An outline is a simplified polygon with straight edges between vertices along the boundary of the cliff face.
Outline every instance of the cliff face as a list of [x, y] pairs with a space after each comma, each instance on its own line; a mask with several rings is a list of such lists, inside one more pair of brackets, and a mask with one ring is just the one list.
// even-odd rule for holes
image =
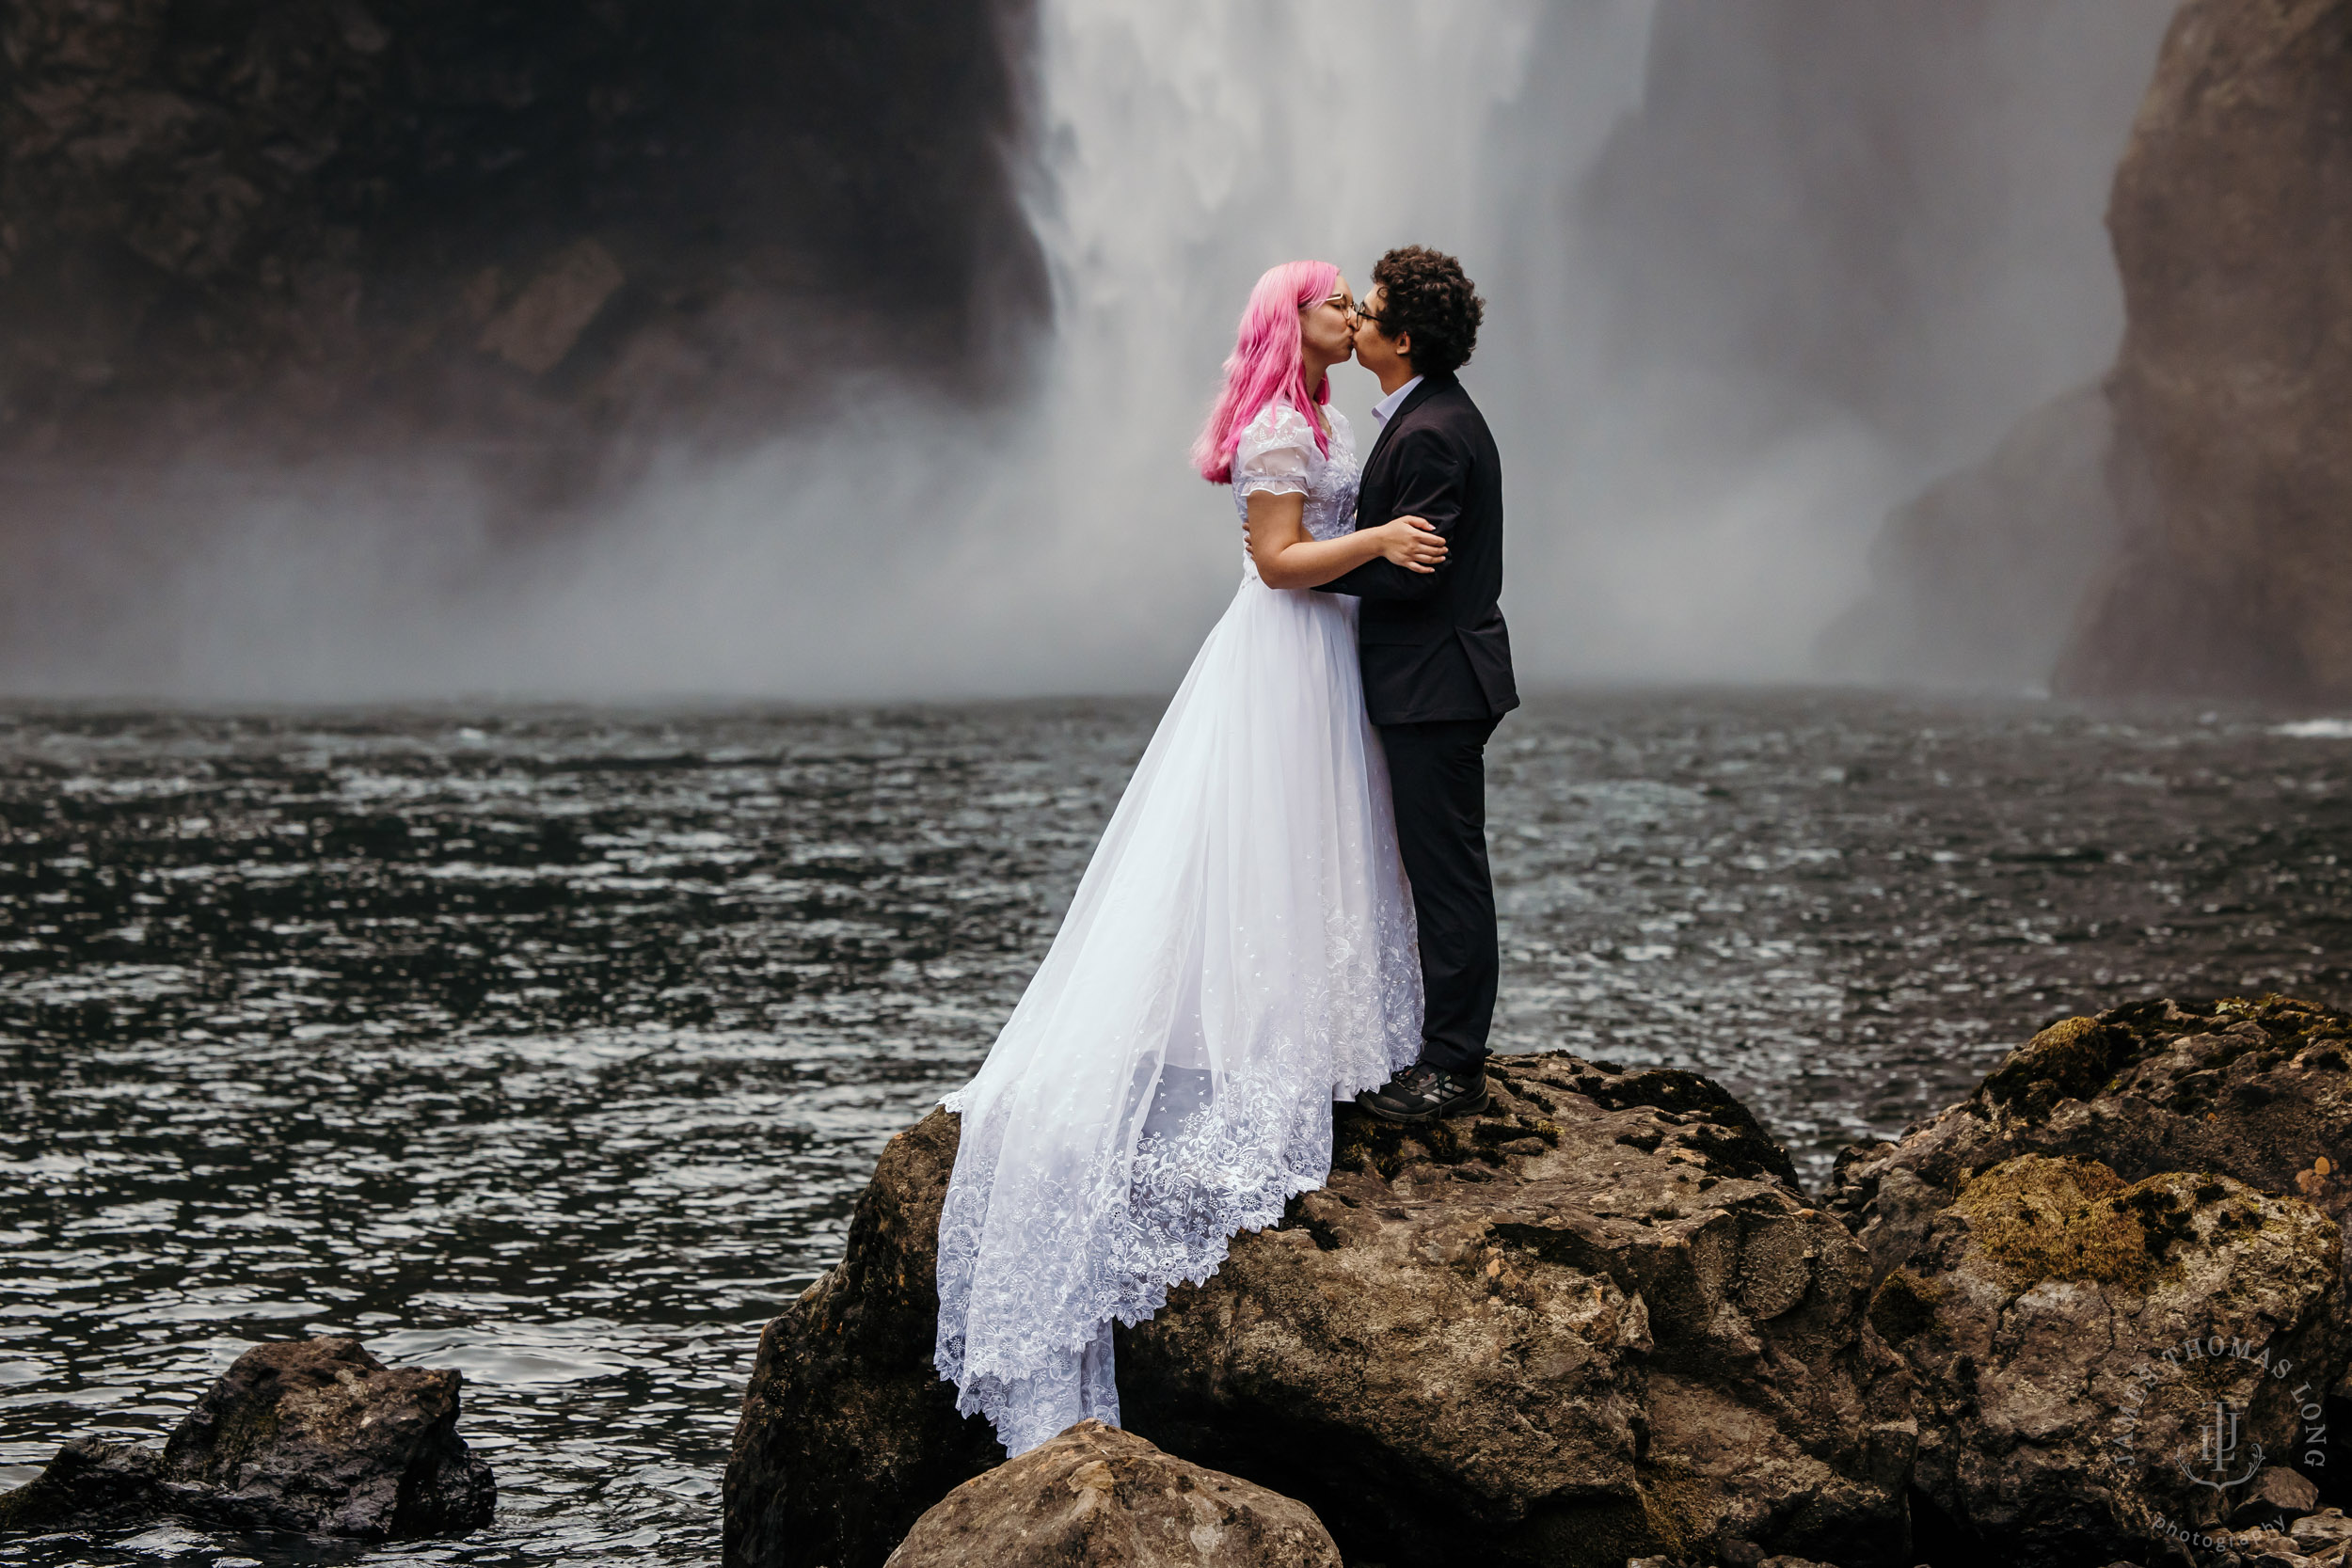
[[2107, 402], [2095, 383], [2068, 392], [2028, 414], [1984, 462], [1946, 477], [1889, 515], [1870, 551], [1873, 585], [1861, 603], [1824, 632], [1816, 649], [1822, 667], [1844, 676], [2010, 690], [2042, 686], [2068, 639], [2082, 594], [2115, 549], [2113, 509], [2104, 478], [2111, 424]]
[[1022, 0], [936, 0], [880, 8], [830, 0], [663, 7], [645, 0], [508, 0], [485, 7], [433, 0], [22, 0], [0, 14], [0, 459], [269, 433], [266, 439], [538, 440], [716, 419], [759, 422], [841, 360], [898, 362], [952, 377], [986, 370], [1007, 309], [1039, 298], [1036, 263], [1002, 157], [1015, 118]]
[[2108, 386], [2117, 433], [2109, 477], [2125, 533], [2120, 561], [2090, 594], [2055, 684], [2077, 694], [2235, 694], [2316, 701], [2352, 698], [2352, 0], [2189, 0], [2176, 18], [2114, 185], [2108, 219], [2126, 296], [2127, 332]]

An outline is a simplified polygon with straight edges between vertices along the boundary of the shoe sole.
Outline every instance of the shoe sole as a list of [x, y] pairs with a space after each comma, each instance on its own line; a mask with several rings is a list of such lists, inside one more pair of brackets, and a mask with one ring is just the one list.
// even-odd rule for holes
[[1475, 1104], [1465, 1101], [1450, 1107], [1434, 1108], [1423, 1112], [1398, 1113], [1386, 1110], [1367, 1099], [1361, 1099], [1357, 1102], [1363, 1111], [1376, 1119], [1398, 1125], [1418, 1125], [1455, 1117], [1483, 1113], [1491, 1106], [1493, 1098], [1490, 1090], [1481, 1096]]

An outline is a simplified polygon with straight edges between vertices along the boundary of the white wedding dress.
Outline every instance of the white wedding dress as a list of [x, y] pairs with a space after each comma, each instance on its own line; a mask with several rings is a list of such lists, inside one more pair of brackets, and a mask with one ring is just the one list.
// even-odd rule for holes
[[[1240, 590], [1197, 655], [1108, 824], [1049, 952], [975, 1079], [943, 1101], [961, 1116], [961, 1144], [939, 1225], [937, 1370], [959, 1386], [959, 1410], [988, 1415], [1009, 1453], [1020, 1454], [1086, 1417], [1119, 1422], [1110, 1323], [1142, 1322], [1164, 1305], [1169, 1286], [1213, 1275], [1233, 1233], [1276, 1223], [1293, 1195], [1320, 1186], [1329, 1172], [1333, 1106], [1417, 1058], [1423, 1003], [1409, 891], [1399, 862], [1385, 763], [1362, 703], [1352, 596], [1267, 589], [1246, 552]], [[1350, 530], [1359, 469], [1347, 423], [1334, 411], [1327, 459], [1300, 412], [1277, 402], [1247, 426], [1232, 465], [1236, 510], [1259, 489], [1304, 494], [1307, 531], [1326, 540]]]

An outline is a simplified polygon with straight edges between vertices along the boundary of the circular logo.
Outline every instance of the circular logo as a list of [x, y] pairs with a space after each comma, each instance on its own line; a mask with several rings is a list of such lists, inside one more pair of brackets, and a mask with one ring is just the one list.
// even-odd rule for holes
[[2137, 1478], [2137, 1501], [2145, 1512], [2150, 1533], [2198, 1553], [2235, 1549], [2218, 1535], [2225, 1528], [2285, 1528], [2286, 1518], [2277, 1510], [2238, 1519], [2249, 1503], [2258, 1500], [2257, 1480], [2267, 1467], [2292, 1468], [2308, 1476], [2326, 1467], [2328, 1438], [2324, 1387], [2296, 1373], [2296, 1363], [2262, 1341], [2213, 1331], [2156, 1349], [2126, 1376], [2113, 1425], [2113, 1458]]

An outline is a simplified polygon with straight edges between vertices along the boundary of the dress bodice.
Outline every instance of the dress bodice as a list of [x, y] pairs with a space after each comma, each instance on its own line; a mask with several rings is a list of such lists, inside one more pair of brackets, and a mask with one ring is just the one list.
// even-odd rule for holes
[[1311, 422], [1287, 402], [1278, 399], [1260, 411], [1244, 429], [1232, 464], [1232, 491], [1238, 514], [1246, 520], [1248, 495], [1261, 491], [1300, 494], [1305, 497], [1304, 525], [1311, 537], [1320, 541], [1338, 537], [1353, 531], [1359, 468], [1349, 422], [1339, 410], [1325, 407], [1331, 426], [1327, 455], [1318, 450]]

